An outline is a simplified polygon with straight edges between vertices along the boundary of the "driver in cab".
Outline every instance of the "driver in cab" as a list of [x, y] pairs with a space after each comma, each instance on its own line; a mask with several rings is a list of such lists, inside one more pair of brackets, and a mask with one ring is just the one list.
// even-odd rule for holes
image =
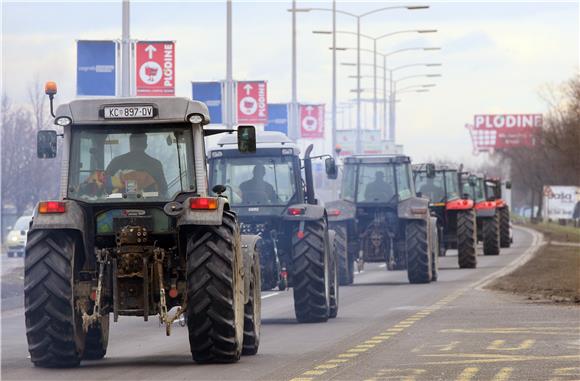
[[426, 183], [421, 186], [420, 190], [421, 194], [429, 198], [433, 202], [439, 202], [444, 199], [445, 195], [444, 189], [435, 184], [434, 178], [428, 177], [426, 179]]
[[385, 181], [385, 177], [384, 172], [380, 171], [375, 171], [375, 180], [367, 185], [365, 192], [365, 201], [386, 201], [390, 200], [393, 196], [392, 187]]
[[266, 173], [264, 165], [259, 164], [253, 167], [253, 177], [250, 179], [240, 184], [240, 189], [242, 193], [242, 201], [245, 203], [264, 203], [263, 201], [270, 203], [278, 202], [278, 198], [272, 185], [263, 180]]
[[[134, 191], [139, 190], [147, 192], [158, 192], [160, 196], [166, 195], [167, 191], [167, 185], [161, 162], [145, 153], [147, 146], [147, 135], [144, 133], [134, 133], [130, 135], [130, 151], [113, 159], [106, 168], [105, 172], [108, 177], [113, 179], [113, 188], [118, 188], [120, 187], [126, 191]], [[121, 184], [115, 184], [116, 180]]]

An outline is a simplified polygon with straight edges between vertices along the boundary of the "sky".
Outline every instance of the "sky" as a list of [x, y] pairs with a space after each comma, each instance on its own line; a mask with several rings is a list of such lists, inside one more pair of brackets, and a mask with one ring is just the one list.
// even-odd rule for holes
[[[399, 94], [396, 109], [397, 141], [416, 162], [438, 158], [472, 162], [486, 158], [473, 156], [470, 136], [464, 124], [472, 122], [474, 114], [513, 113], [546, 113], [547, 105], [541, 96], [549, 88], [561, 84], [579, 72], [579, 1], [517, 2], [434, 1], [416, 2], [364, 1], [337, 1], [338, 9], [358, 14], [385, 6], [410, 5], [429, 5], [430, 9], [413, 11], [398, 9], [377, 13], [361, 19], [361, 33], [373, 36], [408, 29], [437, 29], [437, 34], [404, 33], [378, 42], [378, 52], [387, 53], [398, 49], [420, 47], [441, 47], [440, 51], [409, 51], [391, 56], [387, 64], [389, 68], [418, 63], [442, 63], [441, 67], [411, 67], [395, 71], [394, 79], [430, 73], [442, 74], [440, 78], [417, 78], [400, 81], [399, 88], [413, 85], [436, 84], [429, 92]], [[67, 102], [75, 97], [76, 65], [76, 39], [121, 39], [121, 1], [2, 1], [2, 91], [16, 103], [26, 103], [27, 89], [35, 82], [56, 81], [60, 87], [56, 102]], [[131, 37], [137, 40], [176, 40], [176, 95], [191, 97], [191, 81], [222, 80], [226, 75], [226, 1], [145, 1], [131, 0]], [[233, 0], [233, 62], [234, 80], [268, 80], [268, 102], [288, 102], [291, 97], [291, 26], [290, 1], [239, 1]], [[330, 111], [332, 78], [331, 36], [311, 33], [315, 30], [331, 30], [331, 12], [297, 13], [298, 79], [298, 98], [300, 102], [325, 103]], [[348, 102], [356, 96], [350, 90], [356, 87], [354, 67], [338, 65], [338, 103]], [[337, 30], [355, 32], [355, 19], [340, 14], [337, 19]], [[330, 151], [330, 116], [327, 114], [326, 139], [314, 141], [318, 152]], [[363, 67], [362, 89], [373, 88], [372, 65]], [[338, 34], [337, 47], [356, 47], [356, 38], [348, 34]], [[354, 127], [354, 109], [339, 116], [338, 127]], [[297, 7], [331, 8], [332, 1], [299, 1]], [[348, 50], [337, 53], [339, 63], [356, 62], [356, 51]], [[364, 103], [363, 126], [372, 124], [372, 105]], [[372, 64], [372, 53], [361, 52], [361, 63]], [[361, 39], [363, 49], [372, 49], [372, 42]], [[363, 98], [372, 98], [372, 92], [363, 92]]]

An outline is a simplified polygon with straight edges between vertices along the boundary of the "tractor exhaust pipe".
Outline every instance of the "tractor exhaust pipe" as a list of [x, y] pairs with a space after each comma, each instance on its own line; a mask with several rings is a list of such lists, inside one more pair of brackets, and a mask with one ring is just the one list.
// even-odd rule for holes
[[313, 149], [313, 143], [307, 147], [305, 152], [304, 159], [305, 182], [306, 188], [306, 200], [308, 204], [317, 204], [315, 197], [314, 190], [312, 170], [312, 164], [311, 160], [310, 155]]

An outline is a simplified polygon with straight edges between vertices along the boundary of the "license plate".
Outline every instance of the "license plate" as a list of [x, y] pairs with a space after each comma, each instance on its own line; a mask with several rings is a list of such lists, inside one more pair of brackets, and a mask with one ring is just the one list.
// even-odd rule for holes
[[121, 119], [144, 118], [153, 118], [154, 114], [154, 109], [152, 105], [140, 105], [136, 106], [104, 106], [104, 119]]

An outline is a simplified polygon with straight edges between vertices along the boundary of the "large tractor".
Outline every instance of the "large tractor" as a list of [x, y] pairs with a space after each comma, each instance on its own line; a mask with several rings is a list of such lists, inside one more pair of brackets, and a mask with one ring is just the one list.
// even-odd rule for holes
[[[257, 250], [259, 237], [241, 234], [237, 217], [225, 197], [209, 195], [204, 144], [204, 136], [218, 131], [203, 129], [210, 121], [207, 107], [203, 103], [176, 97], [83, 99], [60, 105], [53, 114], [54, 83], [48, 83], [46, 87], [55, 124], [63, 128], [62, 135], [53, 130], [41, 130], [38, 135], [38, 157], [46, 159], [56, 158], [58, 144], [62, 148], [60, 196], [58, 200], [40, 202], [35, 209], [26, 247], [25, 272], [25, 320], [30, 359], [39, 367], [75, 367], [84, 359], [96, 360], [105, 357], [109, 335], [110, 314], [117, 321], [119, 316], [138, 316], [145, 321], [156, 314], [169, 336], [173, 323], [187, 324], [191, 354], [195, 362], [237, 362], [242, 354], [252, 355], [258, 351], [260, 335], [260, 268]], [[240, 126], [240, 151], [255, 151], [255, 132], [253, 126]]]
[[415, 186], [419, 194], [430, 199], [430, 209], [437, 217], [440, 248], [440, 255], [445, 255], [446, 249], [458, 249], [458, 263], [460, 268], [475, 268], [477, 264], [477, 258], [476, 247], [477, 243], [476, 226], [476, 218], [474, 206], [474, 201], [462, 192], [460, 179], [462, 168], [453, 168], [446, 166], [436, 166], [432, 163], [413, 165], [413, 170]]
[[495, 201], [497, 210], [499, 214], [500, 226], [500, 248], [509, 248], [513, 242], [513, 238], [511, 229], [510, 214], [509, 206], [502, 195], [502, 185], [504, 185], [506, 189], [511, 189], [511, 182], [507, 181], [502, 184], [501, 178], [485, 178], [486, 190], [486, 197]]
[[[299, 322], [323, 322], [330, 318], [336, 317], [338, 309], [338, 289], [337, 272], [338, 258], [346, 255], [346, 248], [341, 235], [329, 230], [326, 208], [316, 199], [313, 180], [311, 152], [314, 146], [309, 145], [301, 161], [299, 147], [280, 132], [265, 132], [257, 135], [257, 148], [255, 153], [247, 154], [236, 150], [236, 135], [225, 136], [209, 151], [210, 182], [216, 194], [226, 196], [240, 218], [242, 232], [261, 236], [261, 243], [259, 247], [263, 290], [293, 288], [295, 316]], [[336, 167], [333, 159], [327, 156], [325, 161], [327, 177], [336, 178]]]
[[412, 179], [411, 162], [409, 157], [401, 155], [378, 155], [376, 156], [352, 156], [344, 158], [344, 166], [341, 191], [341, 199], [327, 204], [332, 230], [341, 231], [345, 235], [348, 249], [348, 261], [340, 262], [339, 271], [341, 284], [349, 284], [353, 283], [355, 262], [361, 271], [365, 262], [384, 262], [388, 270], [407, 270], [408, 278], [411, 283], [426, 283], [437, 280], [438, 272], [438, 253], [439, 249], [436, 218], [430, 215], [429, 202], [426, 198], [417, 197]]

